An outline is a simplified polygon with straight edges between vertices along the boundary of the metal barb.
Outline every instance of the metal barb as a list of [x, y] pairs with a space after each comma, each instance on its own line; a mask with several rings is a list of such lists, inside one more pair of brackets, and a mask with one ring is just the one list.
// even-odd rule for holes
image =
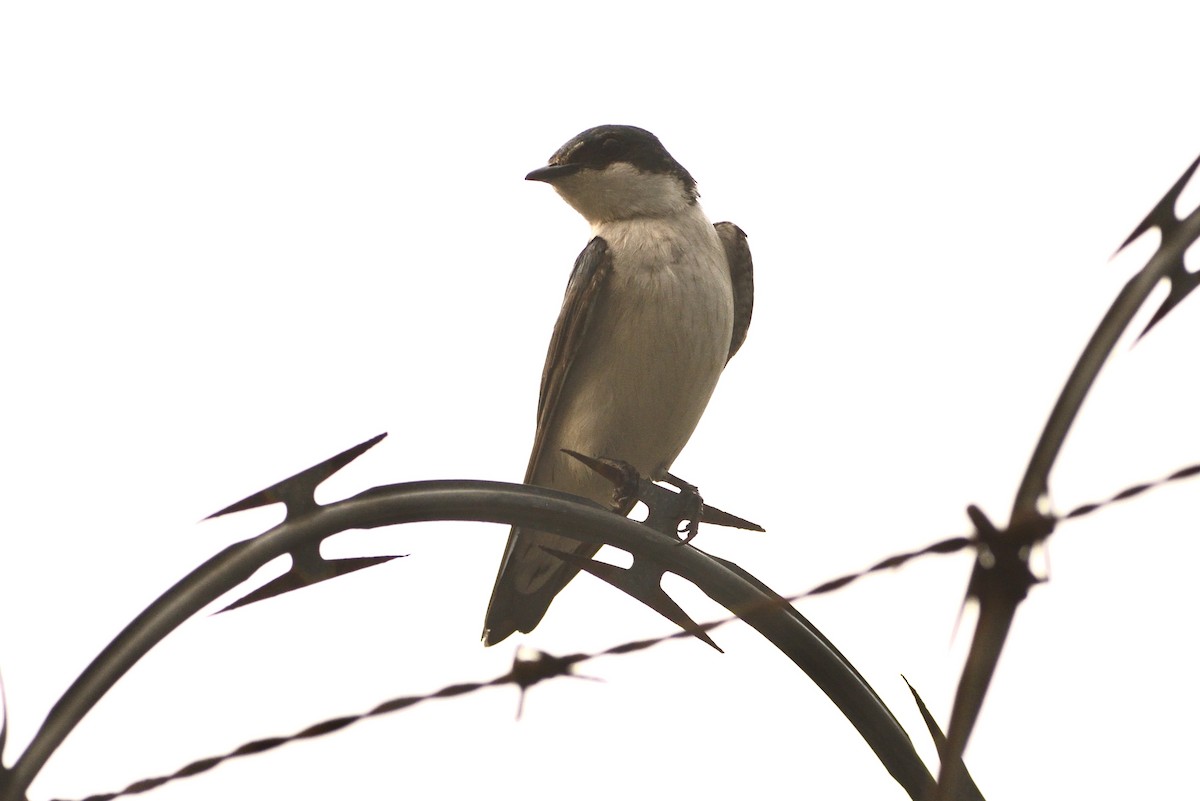
[[966, 513], [977, 531], [979, 552], [976, 566], [967, 590], [967, 597], [981, 598], [985, 593], [999, 593], [1015, 604], [1026, 597], [1030, 588], [1041, 581], [1029, 568], [1029, 553], [1034, 545], [1046, 539], [1055, 528], [1055, 519], [1046, 517], [1033, 518], [1001, 532], [978, 506], [969, 505]]
[[1197, 157], [1172, 187], [1166, 192], [1162, 198], [1117, 250], [1117, 254], [1151, 228], [1159, 228], [1164, 235], [1164, 240], [1167, 231], [1177, 226], [1179, 221], [1175, 213], [1175, 207], [1184, 189], [1200, 163], [1200, 157]]
[[[668, 520], [676, 525], [675, 534], [687, 534], [680, 544], [690, 543], [699, 533], [699, 522], [704, 510], [704, 502], [696, 486], [667, 472], [664, 479], [665, 483], [675, 487], [679, 490], [675, 498], [670, 499], [670, 503], [661, 503], [663, 510], [662, 519], [656, 522], [660, 525], [666, 525]], [[654, 509], [647, 519], [648, 525], [654, 516]], [[688, 521], [686, 528], [682, 525], [684, 520]]]
[[[901, 677], [913, 697], [914, 701], [932, 739], [940, 759], [947, 759], [947, 740], [939, 725], [918, 692], [902, 673]], [[960, 758], [958, 769], [965, 786], [963, 797], [982, 799], [982, 795], [962, 760]]]
[[1139, 341], [1160, 321], [1200, 284], [1200, 273], [1192, 273], [1187, 270], [1182, 255], [1174, 260], [1166, 276], [1170, 286], [1168, 294], [1138, 337]]
[[377, 444], [388, 435], [384, 432], [337, 455], [210, 515], [206, 520], [232, 513], [282, 502], [287, 506], [287, 518], [291, 519], [317, 507], [314, 494], [317, 487], [336, 472]]
[[1017, 608], [1033, 586], [1041, 581], [1029, 568], [1029, 557], [1034, 545], [1046, 539], [1054, 530], [1056, 519], [1037, 514], [1019, 518], [1006, 529], [999, 529], [976, 505], [969, 505], [966, 512], [976, 530], [978, 554], [968, 585], [966, 599], [976, 599], [980, 606], [972, 644], [962, 674], [951, 716], [938, 782], [936, 801], [947, 801], [965, 796], [971, 783], [961, 760], [969, 737], [977, 720]]
[[[521, 648], [515, 654], [512, 668], [508, 678], [524, 690], [544, 680], [559, 676], [573, 675], [573, 665], [582, 659], [582, 655], [572, 655], [565, 657], [555, 657], [543, 651]], [[525, 656], [531, 652], [532, 656]]]
[[512, 668], [507, 678], [517, 685], [520, 693], [516, 715], [517, 720], [521, 720], [527, 689], [544, 680], [561, 676], [598, 680], [593, 677], [579, 676], [572, 671], [575, 663], [588, 657], [582, 653], [563, 657], [556, 657], [546, 652], [538, 650], [519, 648], [514, 656]]
[[408, 555], [392, 555], [335, 559], [326, 559], [320, 554], [319, 543], [312, 543], [290, 553], [292, 564], [289, 571], [220, 610], [218, 614], [344, 575]]
[[661, 587], [661, 579], [666, 571], [663, 567], [646, 558], [634, 556], [633, 565], [627, 569], [555, 549], [542, 548], [557, 557], [601, 579], [646, 605], [683, 629], [722, 653], [722, 649], [708, 636], [704, 629], [685, 613], [681, 607], [671, 599]]
[[1200, 219], [1200, 208], [1195, 209], [1186, 218], [1180, 219], [1176, 213], [1176, 207], [1180, 196], [1200, 165], [1200, 157], [1198, 157], [1118, 249], [1117, 253], [1152, 228], [1159, 228], [1161, 239], [1156, 256], [1165, 252], [1170, 252], [1159, 271], [1161, 278], [1167, 278], [1170, 284], [1169, 293], [1138, 337], [1139, 341], [1143, 337], [1193, 290], [1200, 285], [1200, 273], [1189, 272], [1184, 262], [1184, 254], [1197, 237], [1197, 230], [1190, 234], [1185, 230], [1186, 224]]

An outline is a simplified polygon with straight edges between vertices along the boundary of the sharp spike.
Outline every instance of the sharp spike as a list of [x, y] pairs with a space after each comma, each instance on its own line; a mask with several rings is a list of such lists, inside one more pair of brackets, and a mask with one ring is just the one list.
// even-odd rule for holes
[[706, 503], [703, 508], [701, 520], [703, 522], [726, 527], [730, 527], [759, 532], [765, 532], [764, 528], [759, 525], [723, 511]]
[[685, 613], [662, 589], [660, 584], [664, 569], [635, 556], [633, 567], [626, 569], [582, 557], [578, 555], [549, 548], [542, 549], [601, 579], [646, 605], [683, 629], [723, 654], [722, 649], [708, 636], [704, 629]]
[[232, 513], [282, 502], [287, 505], [289, 516], [317, 506], [313, 494], [321, 483], [386, 437], [385, 432], [278, 483], [245, 498], [205, 518], [210, 519]]
[[1190, 179], [1200, 165], [1200, 157], [1197, 157], [1178, 180], [1116, 251], [1118, 253], [1151, 228], [1159, 228], [1165, 240], [1169, 228], [1178, 223], [1178, 219], [1175, 213], [1175, 207], [1179, 197]]
[[1200, 273], [1189, 273], [1181, 260], [1177, 264], [1171, 266], [1166, 276], [1170, 282], [1170, 288], [1169, 293], [1143, 330], [1137, 337], [1138, 342], [1159, 322], [1192, 291], [1200, 284]]
[[387, 562], [407, 555], [395, 555], [349, 558], [329, 560], [320, 557], [318, 552], [314, 560], [310, 552], [292, 553], [293, 565], [289, 571], [220, 610], [218, 614], [354, 572], [369, 567]]

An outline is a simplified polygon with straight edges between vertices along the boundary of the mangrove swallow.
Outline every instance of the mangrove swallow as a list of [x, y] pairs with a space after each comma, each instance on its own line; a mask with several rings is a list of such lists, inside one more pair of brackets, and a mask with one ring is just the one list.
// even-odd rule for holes
[[[606, 125], [586, 130], [563, 145], [544, 166], [529, 173], [526, 179], [547, 183], [591, 224], [593, 237], [577, 259], [551, 339], [541, 381], [535, 438], [524, 483], [570, 492], [627, 514], [630, 509], [614, 506], [612, 485], [563, 451], [627, 461], [645, 477], [662, 480], [694, 430], [726, 364], [745, 339], [753, 304], [752, 264], [744, 232], [730, 222], [711, 224], [699, 204], [695, 181], [650, 132], [632, 126]], [[496, 644], [516, 631], [530, 632], [541, 620], [553, 599], [579, 571], [543, 548], [591, 557], [599, 547], [547, 532], [512, 527], [484, 623], [483, 643]]]

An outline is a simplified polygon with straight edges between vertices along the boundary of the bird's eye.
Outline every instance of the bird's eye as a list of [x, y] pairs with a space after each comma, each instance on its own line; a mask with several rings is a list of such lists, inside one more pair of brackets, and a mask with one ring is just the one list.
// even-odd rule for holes
[[601, 143], [601, 148], [605, 151], [613, 152], [620, 147], [620, 141], [618, 137], [610, 135], [604, 138]]

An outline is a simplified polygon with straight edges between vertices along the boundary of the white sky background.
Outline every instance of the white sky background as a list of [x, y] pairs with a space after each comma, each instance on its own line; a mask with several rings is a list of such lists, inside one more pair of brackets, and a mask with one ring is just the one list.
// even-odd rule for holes
[[[994, 16], [953, 4], [667, 5], [271, 3], [9, 3], [0, 8], [0, 351], [4, 380], [1, 449], [0, 667], [8, 697], [10, 765], [61, 691], [130, 618], [207, 556], [274, 523], [275, 509], [199, 524], [201, 517], [384, 430], [391, 436], [322, 489], [327, 501], [379, 484], [428, 478], [521, 479], [529, 451], [542, 358], [572, 262], [589, 231], [549, 187], [521, 180], [569, 137], [591, 125], [616, 121], [650, 128], [697, 178], [711, 219], [733, 219], [750, 234], [758, 285], [753, 326], [676, 468], [718, 506], [765, 524], [767, 535], [705, 530], [699, 542], [787, 594], [966, 529], [969, 502], [1002, 521], [1051, 404], [1097, 321], [1150, 246], [1109, 263], [1113, 251], [1200, 151], [1195, 3], [1141, 3], [1118, 13], [1090, 5], [1007, 4]], [[690, 641], [585, 666], [606, 683], [561, 680], [533, 690], [518, 725], [511, 687], [433, 703], [157, 789], [148, 799], [477, 797], [905, 797], [852, 728], [794, 666], [745, 626], [716, 631], [725, 656]], [[477, 639], [506, 531], [496, 525], [446, 523], [340, 535], [326, 552], [411, 557], [221, 617], [198, 616], [169, 637], [108, 694], [44, 768], [30, 799], [82, 797], [395, 697], [502, 674], [521, 637], [485, 651]], [[988, 799], [1171, 796], [1194, 783], [1196, 693], [1192, 650], [1198, 483], [1180, 483], [1060, 529], [1051, 544], [1052, 579], [1021, 608], [967, 761]], [[1200, 298], [1190, 298], [1135, 349], [1122, 342], [1085, 407], [1051, 481], [1059, 512], [1200, 460], [1195, 362]], [[934, 753], [899, 675], [906, 674], [945, 724], [968, 636], [952, 634], [970, 563], [962, 557], [931, 559], [801, 606], [890, 703], [936, 772]], [[671, 631], [654, 614], [586, 575], [570, 585], [526, 644], [558, 654]], [[712, 603], [681, 593], [698, 620], [718, 616]]]

